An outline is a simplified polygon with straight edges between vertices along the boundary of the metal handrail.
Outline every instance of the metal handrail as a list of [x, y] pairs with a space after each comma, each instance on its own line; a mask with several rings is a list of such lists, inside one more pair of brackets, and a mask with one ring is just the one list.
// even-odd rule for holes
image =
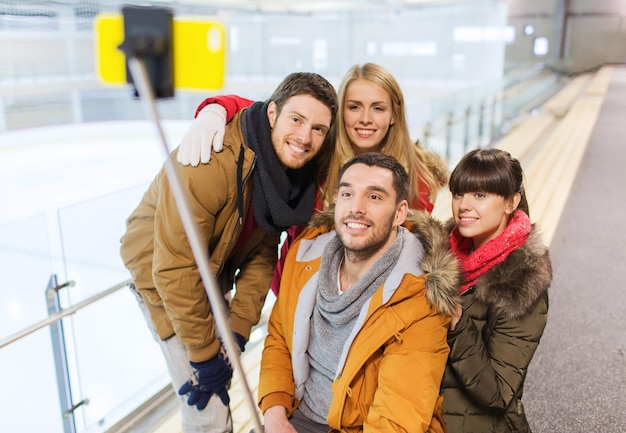
[[77, 311], [105, 297], [130, 284], [132, 280], [128, 279], [81, 302], [64, 310], [61, 312], [50, 316], [8, 337], [0, 342], [0, 349], [1, 349], [29, 335], [66, 317], [73, 314]]

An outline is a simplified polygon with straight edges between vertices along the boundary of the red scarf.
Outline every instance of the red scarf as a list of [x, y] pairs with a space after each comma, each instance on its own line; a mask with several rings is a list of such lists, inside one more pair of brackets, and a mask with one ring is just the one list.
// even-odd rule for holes
[[464, 276], [464, 282], [460, 288], [460, 294], [462, 294], [475, 284], [478, 279], [491, 268], [505, 260], [511, 252], [526, 242], [529, 236], [531, 229], [531, 224], [529, 218], [525, 212], [517, 210], [502, 233], [476, 250], [472, 251], [473, 244], [472, 239], [463, 237], [455, 226], [450, 235], [451, 250], [459, 260], [461, 265]]

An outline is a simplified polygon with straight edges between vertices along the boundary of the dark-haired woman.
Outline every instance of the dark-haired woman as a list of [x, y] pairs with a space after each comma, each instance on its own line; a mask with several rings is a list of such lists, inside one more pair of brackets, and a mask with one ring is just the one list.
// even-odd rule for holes
[[552, 278], [552, 269], [548, 251], [535, 225], [530, 222], [527, 202], [523, 186], [523, 172], [519, 162], [508, 153], [498, 149], [479, 149], [470, 152], [463, 157], [451, 174], [449, 185], [452, 195], [453, 220], [449, 224], [451, 246], [461, 265], [464, 277], [460, 289], [461, 303], [452, 321], [448, 336], [448, 342], [451, 349], [442, 386], [444, 398], [444, 419], [449, 433], [530, 432], [522, 403], [523, 386], [527, 370], [545, 328], [548, 309], [548, 291]]

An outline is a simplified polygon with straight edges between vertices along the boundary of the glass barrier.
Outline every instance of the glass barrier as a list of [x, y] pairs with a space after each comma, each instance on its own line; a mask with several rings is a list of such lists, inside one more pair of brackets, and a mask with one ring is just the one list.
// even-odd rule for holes
[[[0, 380], [2, 384], [2, 391], [0, 395], [0, 404], [2, 408], [2, 416], [0, 416], [0, 431], [5, 432], [23, 433], [30, 432], [63, 433], [63, 420], [57, 385], [57, 379], [49, 329], [46, 327], [0, 350]], [[33, 303], [38, 299], [44, 300], [43, 289], [32, 299]]]
[[[0, 405], [5, 409], [0, 420], [0, 431], [20, 432], [43, 431], [49, 433], [68, 432], [68, 423], [73, 423], [77, 432], [102, 432], [134, 410], [169, 384], [164, 361], [130, 290], [123, 288], [55, 323], [34, 332], [2, 348], [0, 352], [0, 380], [5, 386], [5, 392], [0, 394]], [[3, 340], [47, 319], [50, 300], [62, 309], [67, 309], [129, 278], [119, 257], [119, 241], [126, 217], [138, 202], [146, 187], [142, 185], [60, 209], [52, 222], [49, 215], [42, 215], [0, 226], [0, 261], [3, 265], [4, 282], [11, 290], [0, 290], [0, 331]], [[48, 295], [46, 287], [57, 283], [61, 289]], [[64, 416], [63, 412], [75, 406], [74, 417]], [[36, 406], [37, 416], [32, 415]]]
[[5, 287], [10, 289], [0, 290], [0, 307], [3, 311], [0, 315], [0, 337], [6, 337], [46, 317], [47, 311], [45, 296], [45, 290], [52, 271], [53, 258], [50, 251], [50, 241], [47, 223], [46, 215], [39, 215], [20, 221], [0, 226], [0, 262], [2, 266], [2, 280]]
[[[47, 327], [0, 350], [0, 381], [4, 390], [0, 393], [0, 405], [2, 412], [0, 419], [0, 432], [15, 432], [36, 431], [54, 433], [63, 431], [57, 387], [54, 360], [51, 348], [50, 332]], [[21, 221], [0, 226], [0, 258], [3, 288], [0, 292], [0, 338], [5, 338], [47, 317], [45, 290], [52, 271], [53, 259], [50, 252], [47, 220], [44, 215], [39, 215]]]
[[[72, 333], [65, 334], [73, 362], [70, 371], [71, 384], [77, 389], [73, 402], [88, 400], [76, 414], [78, 431], [90, 430], [103, 431], [143, 403], [168, 383], [165, 363], [130, 290], [125, 288], [76, 313], [68, 321]], [[130, 277], [119, 256], [120, 238], [124, 230], [124, 222], [143, 194], [147, 186], [143, 185], [61, 209], [58, 213], [59, 226], [63, 241], [63, 253], [66, 272], [76, 284], [67, 290], [69, 302], [73, 305], [110, 287]]]

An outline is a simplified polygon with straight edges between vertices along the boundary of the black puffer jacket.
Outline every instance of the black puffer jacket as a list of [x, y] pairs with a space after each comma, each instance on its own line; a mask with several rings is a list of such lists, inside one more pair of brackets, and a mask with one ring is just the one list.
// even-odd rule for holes
[[527, 369], [538, 345], [546, 324], [548, 308], [548, 289], [552, 280], [552, 270], [548, 250], [534, 226], [526, 243], [514, 251], [501, 263], [488, 270], [461, 298], [463, 314], [455, 330], [448, 333], [448, 343], [451, 349], [442, 385], [444, 400], [444, 419], [449, 433], [530, 432], [521, 400]]

